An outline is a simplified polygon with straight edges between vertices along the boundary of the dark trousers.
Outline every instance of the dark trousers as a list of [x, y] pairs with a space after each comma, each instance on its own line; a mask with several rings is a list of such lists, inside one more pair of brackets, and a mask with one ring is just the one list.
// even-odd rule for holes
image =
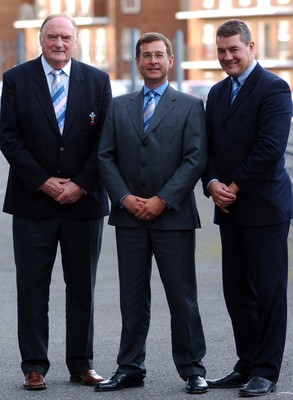
[[60, 245], [63, 271], [66, 288], [66, 360], [69, 371], [73, 374], [92, 368], [93, 352], [93, 326], [94, 294], [97, 264], [101, 246], [103, 219], [85, 221], [59, 218], [39, 219], [27, 219], [13, 216], [13, 233], [17, 280], [18, 306], [18, 331], [19, 343], [22, 360], [22, 369], [25, 374], [32, 371], [38, 371], [45, 375], [49, 369], [48, 350], [48, 339], [49, 327], [48, 314], [49, 292], [52, 271], [56, 256], [58, 242]]
[[223, 284], [226, 305], [232, 322], [237, 352], [239, 359], [235, 367], [236, 371], [252, 376], [259, 376], [277, 382], [279, 376], [285, 344], [287, 319], [287, 290], [288, 268], [288, 256], [287, 241], [289, 226], [289, 221], [278, 225], [254, 227], [240, 227], [232, 224], [228, 226], [220, 226], [222, 245]]
[[177, 231], [168, 231], [149, 229], [143, 226], [139, 228], [116, 228], [116, 233], [119, 268], [121, 313], [122, 313], [122, 328], [120, 348], [117, 361], [119, 365], [118, 370], [127, 374], [138, 373], [145, 374], [146, 370], [144, 362], [146, 353], [146, 340], [150, 324], [151, 290], [150, 285], [152, 257], [154, 254], [165, 291], [171, 315], [171, 327], [172, 349], [173, 358], [179, 374], [185, 381], [189, 376], [196, 374], [204, 377], [206, 372], [201, 360], [205, 354], [206, 349], [202, 325], [198, 307], [195, 267], [195, 230]]

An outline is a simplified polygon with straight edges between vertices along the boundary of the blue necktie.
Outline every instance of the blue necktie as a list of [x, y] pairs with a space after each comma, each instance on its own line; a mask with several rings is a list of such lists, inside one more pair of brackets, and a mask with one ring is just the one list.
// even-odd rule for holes
[[232, 104], [236, 97], [241, 87], [241, 86], [237, 78], [233, 78], [232, 81], [232, 85], [231, 100], [231, 104]]
[[143, 111], [143, 115], [144, 125], [143, 123], [144, 129], [144, 131], [145, 133], [149, 125], [150, 121], [155, 109], [155, 92], [151, 91], [148, 92], [149, 98], [149, 99], [145, 106], [144, 113]]
[[61, 75], [63, 74], [63, 70], [53, 70], [49, 73], [51, 73], [54, 79], [53, 80], [51, 88], [51, 96], [59, 128], [61, 134], [63, 131], [64, 123], [65, 119], [66, 105], [66, 96], [65, 89], [63, 83], [61, 79]]

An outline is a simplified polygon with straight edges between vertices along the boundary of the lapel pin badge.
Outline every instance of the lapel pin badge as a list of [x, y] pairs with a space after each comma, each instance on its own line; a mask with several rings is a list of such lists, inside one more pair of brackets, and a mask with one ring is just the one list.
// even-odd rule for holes
[[96, 124], [95, 120], [96, 114], [93, 112], [92, 111], [89, 115], [90, 119], [90, 125], [92, 126]]

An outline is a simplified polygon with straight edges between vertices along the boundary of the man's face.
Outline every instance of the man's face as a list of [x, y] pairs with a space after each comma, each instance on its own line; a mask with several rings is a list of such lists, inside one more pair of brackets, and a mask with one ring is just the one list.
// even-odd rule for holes
[[155, 88], [166, 82], [169, 70], [173, 65], [174, 60], [174, 56], [167, 56], [166, 46], [164, 42], [160, 40], [157, 40], [150, 43], [143, 43], [140, 47], [140, 56], [136, 59], [136, 63], [137, 67], [141, 74], [144, 80], [146, 85], [150, 88]]
[[69, 20], [63, 17], [55, 17], [47, 22], [43, 28], [40, 34], [40, 42], [42, 49], [43, 55], [46, 60], [52, 68], [56, 69], [60, 69], [64, 67], [69, 61], [73, 55], [75, 47], [77, 40], [77, 33], [75, 28]]
[[251, 64], [254, 58], [254, 44], [255, 43], [251, 42], [247, 45], [240, 40], [240, 35], [238, 34], [233, 36], [228, 37], [218, 36], [216, 41], [217, 47], [218, 59], [223, 70], [229, 75], [233, 77], [236, 77], [243, 73]]

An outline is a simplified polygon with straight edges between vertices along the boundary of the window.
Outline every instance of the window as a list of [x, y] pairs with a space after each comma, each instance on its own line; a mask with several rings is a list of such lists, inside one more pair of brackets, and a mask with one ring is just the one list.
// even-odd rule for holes
[[219, 0], [219, 7], [220, 9], [224, 9], [226, 10], [231, 9], [233, 8], [232, 1], [233, 0]]
[[95, 31], [95, 59], [97, 63], [97, 65], [101, 66], [105, 64], [106, 62], [106, 30], [103, 28], [97, 28]]
[[215, 7], [215, 3], [214, 0], [203, 0], [202, 3], [202, 7], [206, 9], [210, 9]]
[[211, 24], [205, 24], [203, 28], [203, 37], [202, 41], [203, 45], [203, 59], [209, 60], [214, 58], [215, 47], [214, 38], [215, 37], [214, 26]]
[[81, 29], [79, 33], [79, 57], [82, 62], [89, 64], [91, 63], [90, 54], [90, 33], [89, 29]]
[[290, 56], [290, 38], [291, 40], [290, 33], [290, 25], [289, 20], [280, 20], [278, 24], [278, 34], [277, 38], [278, 44], [278, 57], [281, 59], [288, 59]]
[[277, 3], [281, 5], [285, 5], [289, 4], [291, 0], [277, 0]]
[[76, 4], [75, 5], [76, 1], [74, 0], [65, 0], [65, 6], [66, 14], [71, 16], [72, 18], [75, 14]]
[[36, 14], [37, 18], [39, 19], [43, 19], [47, 16], [48, 12], [46, 8], [46, 0], [36, 0], [35, 4]]
[[126, 28], [121, 31], [121, 49], [120, 53], [121, 57], [121, 60], [126, 61], [132, 61], [135, 56], [135, 45], [139, 37], [140, 32], [136, 29]]
[[80, 0], [80, 15], [83, 16], [89, 16], [91, 12], [90, 13], [91, 7], [91, 1], [89, 0]]
[[275, 33], [271, 22], [265, 22], [264, 20], [260, 20], [257, 24], [255, 28], [256, 28], [257, 42], [257, 58], [260, 59], [268, 59], [272, 58], [275, 53], [275, 47], [272, 43], [271, 38], [275, 37]]
[[240, 7], [247, 7], [252, 5], [251, 3], [253, 2], [250, 0], [239, 0], [238, 2]]
[[130, 13], [132, 14], [139, 13], [141, 9], [141, 0], [121, 0], [121, 12], [124, 13]]
[[55, 0], [50, 2], [50, 13], [53, 14], [61, 13], [62, 12], [61, 9], [61, 0]]

